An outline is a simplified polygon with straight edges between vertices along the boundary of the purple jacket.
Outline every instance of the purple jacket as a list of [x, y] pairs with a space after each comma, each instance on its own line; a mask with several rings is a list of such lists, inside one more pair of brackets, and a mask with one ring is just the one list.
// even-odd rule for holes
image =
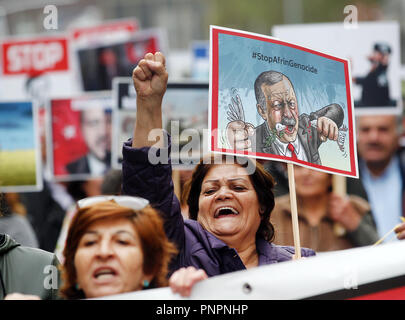
[[[246, 269], [235, 249], [229, 247], [223, 242], [207, 231], [195, 220], [183, 220], [180, 208], [180, 204], [174, 193], [170, 158], [168, 164], [162, 164], [152, 165], [148, 160], [149, 147], [137, 149], [131, 147], [132, 141], [124, 142], [123, 153], [123, 194], [142, 197], [149, 200], [150, 204], [161, 212], [164, 222], [165, 231], [169, 239], [176, 244], [179, 254], [170, 266], [170, 273], [182, 267], [193, 266], [199, 269], [204, 269], [208, 276], [212, 276]], [[259, 265], [263, 265], [291, 260], [294, 253], [294, 247], [280, 246], [269, 243], [264, 238], [257, 238], [256, 245], [259, 255]], [[316, 255], [313, 250], [302, 248], [302, 257]], [[162, 150], [156, 150], [158, 155]]]

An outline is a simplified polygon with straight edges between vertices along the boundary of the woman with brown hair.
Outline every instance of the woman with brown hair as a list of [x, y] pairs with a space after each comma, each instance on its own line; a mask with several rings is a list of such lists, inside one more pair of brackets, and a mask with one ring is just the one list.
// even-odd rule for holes
[[140, 290], [147, 288], [155, 288], [167, 285], [167, 277], [168, 265], [172, 255], [176, 253], [175, 247], [167, 238], [164, 232], [162, 221], [157, 212], [149, 206], [147, 200], [135, 197], [115, 196], [95, 196], [78, 201], [79, 208], [70, 225], [64, 251], [65, 261], [62, 267], [63, 286], [60, 290], [62, 297], [69, 299], [92, 298]]

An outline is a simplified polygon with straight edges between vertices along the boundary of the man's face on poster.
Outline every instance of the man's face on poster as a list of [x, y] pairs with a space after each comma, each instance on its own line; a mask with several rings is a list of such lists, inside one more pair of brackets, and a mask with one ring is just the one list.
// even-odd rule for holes
[[110, 132], [111, 128], [110, 123], [111, 119], [105, 112], [102, 108], [91, 108], [93, 109], [82, 110], [82, 133], [90, 153], [94, 155], [97, 159], [103, 160], [106, 158], [107, 152], [110, 148], [111, 139], [110, 138]]
[[260, 86], [265, 97], [266, 105], [266, 110], [258, 104], [258, 110], [263, 119], [267, 122], [271, 130], [276, 130], [280, 141], [286, 143], [295, 141], [298, 130], [298, 108], [296, 96], [291, 82], [284, 76], [281, 81], [272, 85], [264, 83]]

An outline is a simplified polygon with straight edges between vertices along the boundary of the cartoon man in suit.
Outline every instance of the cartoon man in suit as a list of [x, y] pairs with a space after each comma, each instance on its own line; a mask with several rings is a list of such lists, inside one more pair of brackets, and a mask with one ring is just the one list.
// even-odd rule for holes
[[338, 129], [343, 123], [344, 116], [343, 109], [337, 104], [331, 104], [310, 114], [299, 114], [298, 103], [294, 88], [289, 78], [282, 73], [275, 71], [265, 71], [258, 76], [254, 85], [258, 112], [265, 122], [256, 127], [249, 123], [243, 121], [243, 117], [238, 117], [238, 113], [243, 112], [243, 108], [239, 96], [232, 100], [233, 105], [230, 106], [231, 112], [226, 130], [228, 142], [233, 149], [280, 155], [317, 164], [321, 164], [318, 148], [327, 139], [338, 140]]

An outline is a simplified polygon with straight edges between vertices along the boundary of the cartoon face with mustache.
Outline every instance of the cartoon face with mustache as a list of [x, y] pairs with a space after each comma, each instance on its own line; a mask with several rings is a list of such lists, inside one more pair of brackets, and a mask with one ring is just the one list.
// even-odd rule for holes
[[270, 85], [266, 83], [261, 84], [261, 88], [264, 98], [262, 104], [257, 103], [257, 109], [262, 118], [267, 121], [268, 125], [271, 130], [276, 129], [276, 124], [282, 124], [283, 126], [278, 125], [277, 128], [283, 128], [281, 131], [277, 130], [277, 134], [281, 142], [287, 143], [295, 141], [297, 135], [299, 122], [298, 117], [299, 115], [297, 101], [294, 89], [289, 79], [283, 75], [278, 82]]

